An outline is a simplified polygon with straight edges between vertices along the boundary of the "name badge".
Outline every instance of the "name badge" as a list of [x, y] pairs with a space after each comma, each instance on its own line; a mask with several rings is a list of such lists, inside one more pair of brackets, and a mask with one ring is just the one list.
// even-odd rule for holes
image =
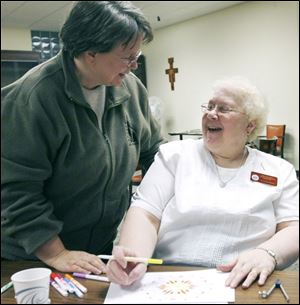
[[262, 173], [254, 172], [252, 171], [250, 176], [250, 180], [256, 182], [258, 182], [275, 186], [277, 186], [277, 177], [272, 176], [263, 174]]

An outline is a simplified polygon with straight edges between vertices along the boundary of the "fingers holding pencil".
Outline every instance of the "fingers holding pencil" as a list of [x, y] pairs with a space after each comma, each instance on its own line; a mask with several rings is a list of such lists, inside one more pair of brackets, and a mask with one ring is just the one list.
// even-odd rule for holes
[[133, 257], [137, 257], [136, 253], [124, 247], [116, 246], [113, 251], [113, 259], [110, 259], [107, 264], [106, 271], [108, 277], [111, 281], [121, 285], [129, 285], [144, 275], [147, 269], [147, 264], [139, 262], [131, 262], [127, 260], [128, 256]]
[[126, 253], [128, 253], [125, 248], [117, 246], [115, 246], [113, 250], [113, 259], [110, 259], [107, 264], [106, 270], [106, 274], [110, 281], [114, 282], [121, 285], [128, 285], [128, 273], [126, 269], [127, 269], [127, 262], [125, 258]]
[[[135, 256], [137, 256], [131, 250], [124, 247], [119, 246], [115, 246], [113, 249], [112, 255], [113, 255], [115, 261], [124, 269], [127, 267], [127, 263], [128, 263], [126, 259], [125, 258], [126, 255]], [[110, 261], [111, 263], [111, 260]]]

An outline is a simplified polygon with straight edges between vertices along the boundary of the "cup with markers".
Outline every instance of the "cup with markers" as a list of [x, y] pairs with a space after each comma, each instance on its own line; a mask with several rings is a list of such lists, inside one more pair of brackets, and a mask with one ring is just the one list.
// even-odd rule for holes
[[[87, 293], [87, 288], [75, 279], [73, 278], [75, 277], [93, 280], [105, 282], [109, 282], [109, 279], [105, 276], [101, 276], [89, 274], [79, 273], [73, 273], [73, 276], [69, 274], [65, 274], [64, 277], [58, 273], [51, 272], [50, 277], [50, 285], [59, 293], [66, 298], [70, 294], [75, 294], [78, 298], [83, 298], [85, 293]], [[1, 287], [1, 294], [5, 292], [10, 288], [14, 286], [12, 281]]]

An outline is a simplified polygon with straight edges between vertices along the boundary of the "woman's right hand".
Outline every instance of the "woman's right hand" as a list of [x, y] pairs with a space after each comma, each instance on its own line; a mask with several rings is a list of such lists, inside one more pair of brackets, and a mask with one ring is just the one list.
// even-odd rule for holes
[[58, 236], [54, 236], [53, 238], [48, 241], [38, 248], [35, 254], [41, 261], [59, 271], [64, 272], [73, 272], [92, 273], [99, 274], [106, 271], [106, 266], [96, 255], [88, 253], [84, 251], [75, 251], [67, 250], [64, 246], [61, 240]]
[[55, 257], [43, 260], [46, 264], [54, 268], [59, 271], [64, 272], [72, 272], [89, 273], [100, 274], [106, 271], [106, 265], [96, 255], [88, 253], [84, 251], [70, 251], [65, 249]]
[[107, 263], [106, 268], [107, 277], [109, 278], [111, 282], [126, 286], [130, 285], [139, 279], [144, 275], [147, 270], [147, 265], [144, 263], [135, 263], [126, 261], [125, 256], [132, 256], [134, 257], [139, 256], [135, 252], [127, 248], [119, 246], [115, 246], [113, 250], [113, 254], [114, 258]]

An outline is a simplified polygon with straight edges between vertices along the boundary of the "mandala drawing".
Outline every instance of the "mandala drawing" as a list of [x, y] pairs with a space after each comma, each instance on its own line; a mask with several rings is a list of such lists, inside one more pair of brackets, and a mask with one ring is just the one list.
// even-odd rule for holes
[[185, 294], [189, 293], [191, 289], [195, 287], [191, 282], [190, 280], [169, 280], [164, 284], [158, 287], [163, 290], [161, 291], [165, 294]]

